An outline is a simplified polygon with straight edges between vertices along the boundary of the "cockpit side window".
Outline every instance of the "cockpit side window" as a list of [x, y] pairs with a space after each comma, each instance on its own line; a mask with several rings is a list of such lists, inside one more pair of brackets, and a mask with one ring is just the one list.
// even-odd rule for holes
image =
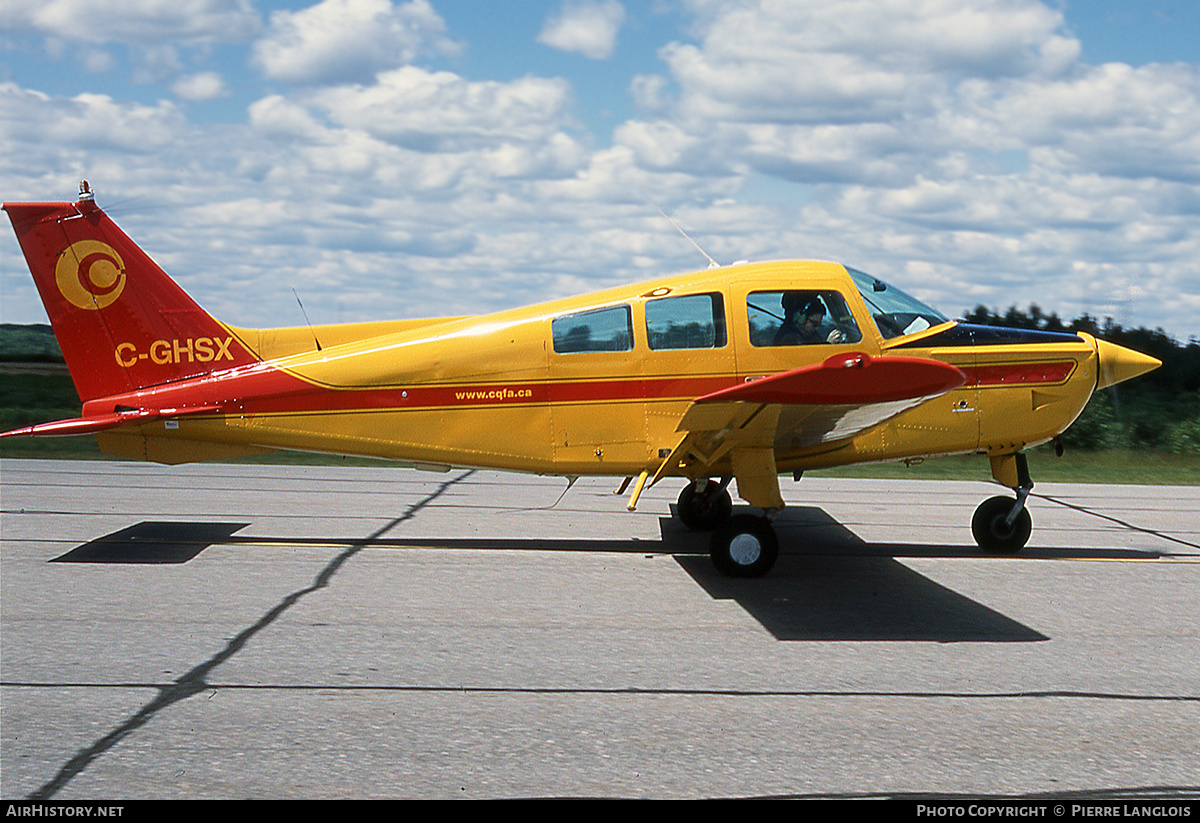
[[561, 354], [590, 352], [615, 352], [632, 350], [633, 344], [631, 309], [628, 304], [556, 317], [552, 321], [552, 338], [554, 351]]
[[785, 291], [753, 292], [747, 297], [747, 306], [751, 343], [757, 347], [859, 343], [862, 335], [843, 295], [834, 290], [789, 290]]
[[888, 339], [915, 333], [939, 324], [949, 322], [941, 313], [893, 286], [860, 271], [846, 267], [867, 306], [882, 337]]
[[720, 348], [726, 346], [726, 331], [723, 298], [718, 292], [709, 294], [673, 296], [648, 301], [645, 306], [646, 331], [649, 348], [653, 350], [666, 350]]

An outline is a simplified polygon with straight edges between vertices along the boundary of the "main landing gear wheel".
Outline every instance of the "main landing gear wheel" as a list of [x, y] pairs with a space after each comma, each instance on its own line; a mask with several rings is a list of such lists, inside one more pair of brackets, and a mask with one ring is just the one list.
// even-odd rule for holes
[[773, 567], [778, 555], [778, 539], [773, 528], [766, 518], [753, 515], [741, 514], [732, 517], [713, 534], [710, 552], [711, 559], [719, 571], [730, 577], [759, 577], [764, 575]]
[[678, 516], [685, 526], [694, 531], [711, 531], [729, 519], [732, 512], [732, 499], [725, 485], [709, 479], [701, 492], [697, 491], [695, 483], [689, 482], [681, 491], [677, 504]]
[[1031, 516], [1023, 505], [1011, 525], [1007, 520], [1017, 503], [1014, 499], [1001, 496], [986, 499], [977, 509], [972, 519], [972, 533], [979, 546], [986, 552], [1001, 554], [1010, 554], [1015, 553], [1025, 546], [1031, 534], [1032, 528]]

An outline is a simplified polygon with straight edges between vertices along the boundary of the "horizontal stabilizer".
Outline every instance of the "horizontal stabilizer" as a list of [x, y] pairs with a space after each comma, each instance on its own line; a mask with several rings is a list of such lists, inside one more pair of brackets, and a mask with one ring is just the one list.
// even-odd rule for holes
[[134, 410], [44, 423], [0, 433], [0, 438], [27, 436], [63, 436], [93, 434], [126, 425], [148, 422], [163, 418], [172, 418], [184, 415], [219, 411], [221, 407], [215, 405], [191, 407], [185, 410], [174, 409], [154, 410]]

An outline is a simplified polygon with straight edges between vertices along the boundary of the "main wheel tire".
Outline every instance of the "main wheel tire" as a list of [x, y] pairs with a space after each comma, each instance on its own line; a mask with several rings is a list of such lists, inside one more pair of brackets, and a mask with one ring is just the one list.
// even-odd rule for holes
[[1006, 520], [1016, 501], [1003, 496], [996, 496], [984, 501], [977, 509], [972, 519], [972, 533], [978, 545], [986, 552], [1001, 554], [1010, 554], [1015, 553], [1025, 546], [1031, 534], [1032, 528], [1032, 520], [1027, 508], [1023, 508], [1010, 526]]
[[728, 520], [732, 512], [732, 499], [727, 489], [720, 488], [720, 484], [709, 479], [702, 492], [697, 492], [694, 483], [688, 483], [681, 492], [677, 504], [678, 516], [685, 526], [694, 531], [712, 531]]
[[719, 571], [730, 577], [761, 577], [771, 570], [778, 556], [778, 539], [773, 528], [764, 517], [743, 514], [732, 517], [713, 534], [709, 556]]

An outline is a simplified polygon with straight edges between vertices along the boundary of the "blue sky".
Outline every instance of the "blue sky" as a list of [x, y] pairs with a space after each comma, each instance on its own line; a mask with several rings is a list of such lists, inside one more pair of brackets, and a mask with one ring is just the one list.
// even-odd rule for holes
[[[981, 303], [995, 309], [1033, 304], [1071, 318], [1085, 312], [1166, 330], [1181, 341], [1200, 333], [1200, 49], [1200, 0], [789, 0], [559, 0], [486, 3], [479, 0], [0, 0], [0, 197], [7, 201], [69, 199], [85, 176], [116, 220], [216, 316], [243, 327], [301, 324], [293, 287], [316, 322], [484, 312], [704, 266], [704, 261], [657, 213], [669, 207], [717, 260], [811, 257], [843, 261], [888, 279], [954, 315]], [[0, 322], [46, 320], [10, 231], [0, 235]]]

